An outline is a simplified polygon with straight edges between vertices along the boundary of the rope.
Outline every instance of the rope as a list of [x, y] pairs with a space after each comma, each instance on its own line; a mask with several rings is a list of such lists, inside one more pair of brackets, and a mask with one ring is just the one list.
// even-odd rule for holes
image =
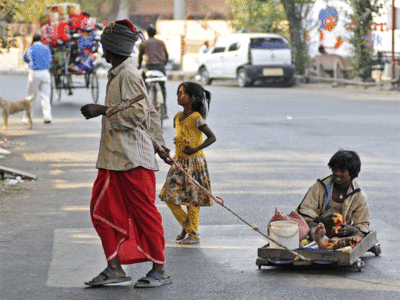
[[[169, 158], [183, 173], [191, 182], [197, 186], [215, 202], [227, 210], [252, 229], [260, 234], [277, 245], [281, 247], [295, 256], [294, 260], [299, 260], [299, 259], [307, 261], [311, 261], [311, 260], [290, 249], [278, 242], [273, 239], [266, 234], [261, 231], [257, 225], [253, 224], [253, 225], [248, 222], [225, 205], [223, 199], [222, 199], [211, 194], [212, 193], [199, 184], [191, 175], [188, 170], [182, 167], [182, 165], [175, 160], [169, 156]], [[168, 155], [164, 148], [158, 144], [148, 132], [141, 126], [140, 126], [150, 137], [157, 148], [165, 154]], [[129, 105], [130, 105], [143, 98], [140, 96], [130, 101]], [[110, 111], [108, 117], [118, 112], [121, 108]]]
[[[219, 197], [215, 196], [208, 190], [199, 184], [190, 174], [187, 169], [183, 168], [181, 164], [174, 160], [173, 158], [169, 157], [174, 164], [190, 181], [198, 187], [214, 201], [227, 210], [252, 229], [260, 234], [277, 245], [281, 247], [295, 256], [294, 260], [299, 260], [299, 259], [307, 261], [311, 261], [311, 260], [288, 248], [280, 243], [276, 241], [266, 234], [261, 231], [257, 225], [253, 224], [253, 225], [248, 222], [224, 204], [224, 200]], [[165, 150], [163, 150], [166, 155]]]

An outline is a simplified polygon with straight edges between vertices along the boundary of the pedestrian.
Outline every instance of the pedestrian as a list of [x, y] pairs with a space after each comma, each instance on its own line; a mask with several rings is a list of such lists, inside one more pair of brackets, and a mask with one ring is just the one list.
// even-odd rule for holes
[[[204, 89], [200, 84], [192, 82], [184, 82], [179, 85], [178, 90], [178, 105], [183, 106], [183, 111], [178, 112], [174, 119], [174, 126], [176, 130], [175, 144], [176, 148], [175, 155], [175, 160], [188, 170], [195, 180], [203, 187], [211, 192], [210, 179], [206, 159], [202, 150], [216, 141], [216, 137], [206, 123], [205, 119], [211, 100], [211, 96], [210, 92]], [[175, 217], [182, 227], [182, 231], [176, 238], [179, 244], [194, 244], [199, 243], [200, 239], [198, 231], [200, 208], [202, 206], [212, 206], [212, 201], [209, 196], [197, 186], [190, 182], [176, 165], [172, 165], [167, 175], [166, 181], [160, 193], [160, 199], [165, 202], [172, 212]], [[181, 205], [187, 206], [187, 212], [185, 212]], [[203, 143], [203, 133], [207, 136], [206, 140]]]
[[199, 51], [197, 62], [200, 65], [205, 54], [207, 54], [209, 50], [209, 42], [207, 41], [205, 41], [203, 45], [201, 47]]
[[[165, 43], [161, 40], [155, 38], [156, 33], [156, 29], [153, 25], [149, 25], [146, 31], [149, 37], [147, 41], [144, 42], [139, 45], [138, 64], [138, 69], [142, 69], [142, 62], [144, 57], [146, 69], [151, 70], [156, 70], [161, 71], [165, 76], [166, 74], [165, 66], [168, 62], [169, 55]], [[164, 100], [163, 104], [164, 108], [164, 114], [163, 118], [167, 120], [166, 93], [165, 82], [160, 82]], [[143, 74], [143, 79], [146, 79], [145, 72]]]
[[[93, 286], [100, 286], [110, 283], [117, 283], [131, 280], [126, 274], [121, 265], [152, 261], [154, 266], [146, 276], [138, 280], [134, 287], [155, 287], [172, 283], [171, 277], [166, 274], [164, 266], [166, 262], [164, 255], [165, 242], [161, 216], [155, 205], [156, 187], [154, 171], [158, 170], [155, 152], [167, 163], [172, 164], [168, 149], [163, 146], [164, 142], [159, 118], [147, 95], [146, 88], [139, 71], [130, 55], [140, 34], [129, 20], [120, 20], [106, 26], [100, 39], [106, 61], [112, 65], [108, 73], [108, 78], [105, 105], [93, 104], [86, 104], [80, 109], [85, 118], [89, 119], [102, 115], [102, 126], [99, 155], [96, 166], [99, 170], [93, 188], [90, 209], [92, 222], [101, 240], [108, 265], [104, 271], [85, 284]], [[136, 246], [129, 247], [132, 243]]]
[[207, 53], [209, 50], [209, 42], [207, 41], [206, 40], [200, 49], [199, 54], [200, 55]]
[[[49, 70], [52, 58], [50, 47], [41, 42], [41, 34], [35, 34], [33, 38], [32, 45], [28, 48], [24, 54], [24, 61], [29, 64], [29, 72], [28, 79], [27, 96], [36, 93], [36, 97], [32, 102], [31, 118], [33, 118], [34, 110], [37, 97], [41, 99], [41, 104], [44, 123], [49, 124], [52, 120], [52, 116], [50, 100], [50, 95], [51, 79]], [[29, 123], [28, 116], [24, 113], [22, 121], [24, 123]]]

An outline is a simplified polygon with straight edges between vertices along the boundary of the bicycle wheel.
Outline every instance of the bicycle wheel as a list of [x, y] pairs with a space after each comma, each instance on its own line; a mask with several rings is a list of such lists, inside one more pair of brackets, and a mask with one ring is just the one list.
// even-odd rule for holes
[[98, 102], [99, 94], [99, 90], [98, 77], [96, 73], [94, 71], [90, 76], [90, 84], [91, 92], [94, 104]]
[[157, 91], [161, 90], [161, 87], [159, 83], [157, 82], [151, 82], [149, 88], [149, 96], [150, 100], [153, 104], [153, 105], [159, 116], [160, 120], [161, 128], [163, 127], [163, 114], [162, 116], [163, 111], [162, 107], [163, 107], [162, 103], [159, 102], [161, 102], [158, 98], [159, 92]]
[[69, 96], [73, 95], [72, 89], [73, 87], [72, 74], [67, 74], [65, 75], [66, 77], [66, 81], [64, 82], [65, 84], [66, 89], [68, 89], [68, 94]]

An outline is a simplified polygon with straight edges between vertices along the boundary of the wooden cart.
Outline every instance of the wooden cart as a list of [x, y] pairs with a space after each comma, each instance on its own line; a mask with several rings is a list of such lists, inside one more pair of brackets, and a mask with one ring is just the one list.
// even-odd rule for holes
[[365, 267], [365, 263], [359, 258], [368, 251], [373, 253], [378, 257], [382, 252], [377, 240], [377, 234], [375, 231], [371, 231], [363, 240], [348, 253], [344, 253], [339, 251], [325, 250], [318, 250], [303, 248], [293, 250], [311, 261], [299, 260], [294, 260], [295, 256], [289, 252], [283, 249], [279, 249], [269, 248], [269, 244], [266, 245], [258, 249], [258, 259], [256, 260], [256, 264], [260, 270], [262, 266], [281, 265], [291, 264], [296, 265], [310, 265], [315, 263], [320, 264], [335, 264], [345, 266], [353, 266], [360, 271]]

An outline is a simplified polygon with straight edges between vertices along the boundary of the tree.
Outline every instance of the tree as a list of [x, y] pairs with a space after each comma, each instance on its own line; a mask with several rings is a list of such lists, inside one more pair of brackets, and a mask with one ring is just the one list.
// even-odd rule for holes
[[6, 49], [8, 50], [12, 47], [16, 46], [16, 38], [19, 34], [10, 35], [8, 27], [8, 24], [13, 22], [14, 19], [20, 12], [18, 4], [20, 4], [15, 0], [5, 0], [0, 3], [0, 54], [4, 54], [3, 53], [2, 49]]
[[89, 12], [92, 16], [96, 18], [98, 22], [105, 20], [114, 20], [118, 13], [119, 8], [121, 0], [93, 0], [89, 1], [85, 0], [74, 0], [73, 2], [80, 4], [81, 10]]
[[379, 12], [386, 0], [346, 0], [352, 9], [352, 12], [347, 14], [350, 18], [351, 22], [349, 26], [353, 31], [353, 35], [350, 41], [354, 48], [354, 54], [352, 59], [355, 76], [361, 76], [364, 80], [370, 77], [371, 67], [374, 63], [372, 56], [373, 52], [373, 48], [367, 44], [368, 40], [366, 37], [371, 35], [373, 24], [373, 14], [379, 14]]
[[6, 3], [11, 3], [13, 7], [17, 8], [17, 12], [15, 13], [14, 20], [19, 20], [30, 23], [37, 22], [40, 16], [46, 12], [46, 8], [51, 5], [63, 3], [75, 3], [79, 4], [82, 10], [88, 12], [99, 21], [101, 21], [115, 18], [118, 13], [118, 8], [119, 10], [121, 0], [89, 0], [91, 1], [83, 0], [39, 0], [26, 0], [20, 3], [19, 0], [2, 0], [2, 2], [5, 1], [5, 5], [10, 5]]
[[285, 12], [282, 5], [278, 1], [270, 0], [257, 1], [251, 0], [225, 0], [231, 12], [231, 16], [234, 21], [233, 26], [238, 30], [246, 32], [265, 32], [270, 33], [285, 34], [285, 29], [281, 22], [285, 20]]
[[307, 62], [309, 58], [308, 53], [308, 49], [306, 41], [307, 23], [306, 21], [309, 14], [315, 1], [316, 0], [281, 0], [281, 4], [282, 3], [286, 12], [286, 16], [289, 22], [289, 28], [291, 44], [293, 49], [296, 71], [297, 74], [304, 74]]

